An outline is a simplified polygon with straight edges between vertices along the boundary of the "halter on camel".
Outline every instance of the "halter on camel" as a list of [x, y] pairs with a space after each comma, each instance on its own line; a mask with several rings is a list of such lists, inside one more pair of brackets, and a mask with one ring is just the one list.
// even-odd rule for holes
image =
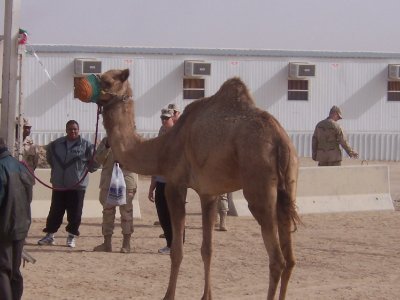
[[[121, 96], [117, 94], [102, 88], [100, 83], [100, 79], [99, 75], [90, 74], [89, 76], [75, 78], [74, 82], [75, 96], [84, 102], [91, 102], [95, 103], [103, 108], [106, 108], [111, 105], [117, 101], [125, 101], [130, 98], [129, 95], [125, 95]], [[114, 101], [110, 101], [106, 104], [102, 104], [99, 100], [100, 95], [104, 95], [106, 94], [111, 95]]]

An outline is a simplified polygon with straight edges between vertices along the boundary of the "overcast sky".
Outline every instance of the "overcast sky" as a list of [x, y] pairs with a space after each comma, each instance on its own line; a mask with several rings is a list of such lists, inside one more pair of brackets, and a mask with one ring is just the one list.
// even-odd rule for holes
[[351, 51], [400, 52], [399, 25], [400, 0], [338, 0], [332, 1], [318, 0], [132, 0], [21, 0], [20, 26], [28, 31], [30, 37], [29, 42], [33, 44], [65, 44], [123, 46], [221, 48]]

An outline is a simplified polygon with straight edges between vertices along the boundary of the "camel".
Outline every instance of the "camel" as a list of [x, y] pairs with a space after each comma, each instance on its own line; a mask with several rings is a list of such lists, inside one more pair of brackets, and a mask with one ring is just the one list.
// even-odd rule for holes
[[226, 81], [215, 95], [192, 102], [185, 109], [178, 121], [169, 132], [155, 139], [145, 140], [135, 131], [134, 106], [131, 87], [128, 81], [129, 70], [110, 70], [102, 74], [100, 78], [101, 92], [97, 102], [102, 108], [103, 121], [112, 150], [116, 159], [129, 170], [144, 175], [163, 175], [167, 182], [165, 191], [173, 229], [173, 239], [171, 247], [171, 265], [169, 283], [164, 299], [174, 300], [179, 269], [183, 258], [183, 237], [185, 222], [185, 200], [188, 187], [198, 192], [201, 202], [203, 239], [201, 249], [201, 254], [204, 265], [205, 281], [202, 300], [212, 300], [210, 272], [212, 252], [212, 241], [216, 210], [216, 196], [224, 193], [242, 189], [250, 211], [261, 227], [262, 236], [269, 258], [269, 286], [267, 299], [274, 299], [280, 280], [281, 282], [279, 298], [285, 299], [289, 279], [295, 264], [291, 234], [300, 220], [296, 211], [295, 200], [298, 172], [298, 158], [294, 147], [285, 131], [276, 119], [269, 113], [257, 108], [247, 88], [240, 78], [233, 78]]

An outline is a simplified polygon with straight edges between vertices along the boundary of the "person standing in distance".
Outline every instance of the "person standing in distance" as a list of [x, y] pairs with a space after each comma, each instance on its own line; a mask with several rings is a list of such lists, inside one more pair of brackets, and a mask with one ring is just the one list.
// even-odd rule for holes
[[34, 171], [37, 168], [39, 160], [39, 151], [38, 146], [34, 144], [32, 137], [30, 136], [31, 132], [31, 125], [28, 121], [24, 119], [23, 132], [22, 156], [22, 160], [26, 162], [30, 168]]
[[358, 153], [351, 148], [346, 140], [345, 136], [341, 127], [337, 122], [338, 120], [342, 119], [342, 112], [338, 106], [332, 106], [328, 117], [317, 124], [312, 139], [312, 159], [318, 162], [318, 166], [340, 166], [342, 161], [342, 153], [340, 146], [342, 147], [351, 158], [358, 158]]
[[[103, 207], [102, 229], [102, 233], [104, 237], [104, 242], [93, 249], [94, 251], [105, 252], [112, 252], [112, 236], [114, 232], [116, 211], [116, 207], [109, 207], [106, 202], [111, 180], [115, 160], [106, 136], [98, 146], [94, 159], [97, 163], [102, 165], [102, 168], [100, 182], [100, 191], [99, 200]], [[131, 247], [130, 242], [132, 233], [134, 232], [133, 217], [133, 200], [136, 193], [137, 185], [135, 178], [135, 174], [124, 169], [121, 164], [121, 167], [126, 185], [126, 204], [119, 206], [119, 210], [121, 217], [120, 225], [122, 230], [123, 238], [122, 246], [120, 252], [123, 253], [131, 253]]]
[[30, 206], [32, 199], [32, 191], [33, 179], [24, 165], [14, 158], [8, 150], [7, 145], [4, 139], [0, 137], [0, 299], [9, 300], [17, 300], [21, 299], [23, 292], [23, 278], [20, 269], [24, 244], [31, 222], [31, 211]]
[[172, 112], [172, 118], [174, 125], [178, 120], [179, 118], [181, 113], [177, 105], [172, 103], [168, 105], [168, 110], [171, 110]]
[[58, 230], [62, 223], [65, 210], [67, 213], [67, 219], [68, 223], [66, 227], [68, 234], [66, 245], [72, 248], [76, 247], [76, 238], [79, 234], [85, 192], [89, 181], [88, 175], [80, 182], [87, 169], [91, 172], [96, 171], [98, 164], [92, 161], [94, 146], [88, 141], [82, 138], [79, 134], [79, 125], [77, 121], [73, 120], [69, 120], [66, 124], [66, 136], [57, 139], [49, 144], [46, 148], [46, 158], [51, 168], [51, 175], [50, 180], [53, 186], [51, 204], [48, 216], [46, 222], [46, 226], [43, 230], [47, 235], [38, 241], [38, 245], [55, 245], [54, 235]]
[[[151, 202], [155, 202], [157, 212], [160, 224], [163, 230], [167, 245], [164, 247], [159, 249], [158, 252], [162, 254], [170, 254], [170, 249], [172, 242], [172, 228], [169, 211], [166, 198], [164, 192], [166, 184], [166, 179], [162, 176], [155, 175], [151, 179], [151, 183], [149, 187], [148, 198]], [[162, 125], [159, 132], [159, 137], [167, 132], [172, 128], [174, 124], [172, 118], [172, 110], [168, 109], [162, 109], [160, 118], [161, 118]]]

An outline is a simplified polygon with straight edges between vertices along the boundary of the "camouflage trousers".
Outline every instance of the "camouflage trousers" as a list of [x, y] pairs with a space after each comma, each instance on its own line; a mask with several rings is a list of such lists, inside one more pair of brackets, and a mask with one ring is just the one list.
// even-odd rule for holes
[[[122, 234], [132, 234], [134, 230], [133, 223], [133, 207], [132, 202], [136, 192], [136, 190], [127, 190], [126, 203], [125, 205], [119, 206], [119, 209], [121, 217], [121, 224]], [[115, 223], [116, 207], [112, 207], [110, 208], [105, 206], [108, 192], [108, 189], [100, 189], [100, 203], [102, 204], [103, 208], [102, 235], [112, 235], [114, 230]]]
[[218, 201], [217, 205], [218, 213], [228, 212], [229, 211], [228, 204], [228, 193], [221, 195], [218, 197]]

